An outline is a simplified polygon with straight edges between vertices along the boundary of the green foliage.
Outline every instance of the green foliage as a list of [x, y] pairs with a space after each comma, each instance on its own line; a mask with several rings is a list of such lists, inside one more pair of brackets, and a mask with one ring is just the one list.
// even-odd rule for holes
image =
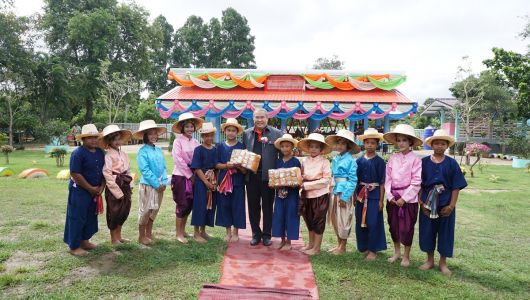
[[255, 63], [255, 58], [253, 53], [255, 48], [254, 43], [255, 37], [250, 34], [250, 28], [247, 19], [236, 11], [236, 10], [230, 7], [222, 12], [221, 27], [221, 34], [223, 42], [223, 55], [227, 67], [232, 68], [256, 68]]
[[171, 152], [172, 151], [173, 143], [174, 141], [176, 136], [175, 133], [171, 132], [170, 135], [170, 136], [168, 144], [168, 152]]
[[498, 80], [506, 86], [511, 88], [517, 91], [517, 112], [519, 117], [526, 119], [530, 118], [530, 56], [521, 54], [514, 52], [505, 50], [501, 48], [493, 48], [492, 51], [494, 55], [493, 59], [488, 59], [482, 62], [494, 72]]
[[67, 151], [67, 150], [61, 147], [59, 147], [51, 149], [49, 154], [50, 156], [51, 157], [56, 159], [56, 166], [58, 167], [62, 167], [64, 164], [64, 159], [68, 152]]
[[331, 58], [321, 57], [316, 60], [312, 68], [314, 69], [335, 70], [340, 70], [344, 69], [344, 66], [345, 62], [341, 60], [340, 59], [336, 54], [333, 54]]
[[9, 164], [9, 154], [13, 152], [14, 150], [14, 148], [12, 146], [8, 145], [4, 145], [0, 147], [0, 152], [2, 152], [4, 154], [5, 158], [5, 163], [8, 164]]
[[508, 145], [511, 149], [512, 153], [516, 155], [518, 158], [525, 159], [530, 159], [530, 126], [525, 124], [521, 124], [512, 132], [508, 141]]
[[60, 119], [54, 119], [49, 121], [45, 124], [39, 124], [36, 130], [35, 134], [36, 138], [40, 140], [48, 143], [52, 143], [52, 138], [59, 138], [61, 143], [65, 144], [66, 136], [70, 129], [70, 124], [67, 122]]

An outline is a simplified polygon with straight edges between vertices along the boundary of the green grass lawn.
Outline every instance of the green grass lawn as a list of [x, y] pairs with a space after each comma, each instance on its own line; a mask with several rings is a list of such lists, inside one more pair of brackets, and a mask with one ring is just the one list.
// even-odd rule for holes
[[[10, 166], [17, 174], [25, 168], [40, 167], [50, 171], [51, 177], [42, 179], [24, 180], [13, 177], [0, 179], [0, 298], [134, 298], [166, 298], [195, 299], [203, 283], [218, 283], [221, 262], [226, 247], [222, 240], [224, 229], [218, 227], [209, 231], [217, 237], [204, 246], [193, 242], [185, 247], [174, 241], [174, 205], [168, 192], [160, 213], [155, 223], [156, 244], [150, 248], [141, 247], [135, 242], [116, 248], [110, 246], [104, 217], [99, 218], [100, 232], [92, 239], [101, 246], [87, 257], [77, 258], [67, 254], [67, 247], [62, 241], [67, 195], [67, 182], [55, 179], [55, 175], [62, 169], [55, 166], [55, 160], [38, 151], [16, 151], [10, 157]], [[424, 273], [416, 269], [425, 260], [417, 245], [417, 232], [412, 253], [412, 266], [407, 270], [387, 263], [386, 259], [392, 252], [390, 248], [371, 263], [364, 262], [361, 255], [354, 250], [354, 234], [349, 242], [349, 252], [339, 257], [323, 254], [312, 259], [321, 299], [383, 298], [530, 298], [530, 264], [527, 256], [530, 251], [530, 201], [530, 175], [522, 170], [504, 166], [485, 166], [481, 172], [477, 169], [476, 178], [468, 179], [470, 192], [462, 193], [457, 209], [457, 226], [455, 254], [449, 263], [455, 275], [448, 278], [433, 270]], [[133, 205], [130, 217], [124, 227], [124, 236], [134, 240], [137, 234], [136, 225], [137, 196], [133, 194]], [[331, 247], [335, 242], [331, 227], [327, 227], [324, 249]], [[499, 177], [498, 182], [492, 183], [488, 179], [492, 173]], [[136, 172], [135, 156], [131, 155], [133, 172]], [[171, 158], [167, 155], [168, 171], [172, 165]]]

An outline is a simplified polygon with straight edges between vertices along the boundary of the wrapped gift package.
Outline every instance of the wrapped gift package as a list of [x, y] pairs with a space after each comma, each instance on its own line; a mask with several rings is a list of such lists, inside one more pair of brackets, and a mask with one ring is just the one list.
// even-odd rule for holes
[[301, 186], [303, 181], [300, 168], [296, 167], [291, 167], [293, 168], [288, 168], [270, 169], [268, 175], [269, 173], [269, 187], [273, 188], [286, 187], [297, 187]]
[[235, 163], [239, 163], [243, 167], [255, 173], [256, 173], [259, 166], [260, 158], [261, 160], [261, 155], [256, 154], [245, 149], [245, 150], [238, 149], [234, 149], [231, 155], [230, 162]]

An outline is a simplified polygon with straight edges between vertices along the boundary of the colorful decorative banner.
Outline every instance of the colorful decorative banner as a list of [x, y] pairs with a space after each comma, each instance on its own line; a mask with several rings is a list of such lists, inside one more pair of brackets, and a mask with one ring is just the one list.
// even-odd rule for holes
[[[322, 106], [322, 102], [316, 102], [316, 104], [311, 110], [307, 110], [304, 106], [304, 102], [300, 101], [297, 106], [293, 108], [289, 108], [286, 101], [282, 101], [277, 108], [270, 107], [270, 102], [265, 101], [262, 107], [268, 111], [269, 118], [275, 117], [283, 120], [291, 118], [301, 120], [306, 119], [310, 119], [318, 121], [328, 118], [339, 120], [347, 119], [351, 121], [358, 121], [366, 118], [371, 119], [379, 119], [387, 117], [391, 120], [397, 120], [412, 115], [417, 112], [417, 103], [413, 103], [408, 111], [400, 113], [395, 113], [398, 105], [394, 102], [389, 110], [384, 111], [380, 108], [378, 103], [374, 103], [370, 109], [366, 110], [361, 107], [361, 103], [357, 102], [353, 108], [347, 111], [342, 110], [339, 103], [335, 102], [332, 108], [326, 111]], [[203, 117], [214, 118], [218, 117], [231, 118], [243, 117], [244, 118], [252, 118], [252, 113], [256, 108], [251, 101], [246, 101], [245, 106], [240, 109], [236, 108], [235, 101], [230, 101], [227, 106], [221, 109], [216, 106], [214, 101], [210, 100], [206, 106], [201, 107], [195, 99], [188, 107], [182, 106], [178, 100], [174, 100], [173, 105], [167, 109], [163, 104], [161, 100], [156, 101], [156, 107], [163, 119], [171, 118], [176, 120], [179, 114], [185, 112], [190, 112], [196, 117]]]
[[[392, 90], [406, 81], [406, 76], [402, 75], [392, 75], [386, 74], [380, 75], [374, 74], [370, 75], [364, 74], [348, 74], [336, 76], [331, 76], [325, 73], [320, 74], [298, 74], [307, 81], [306, 87], [310, 89], [330, 89], [351, 90], [355, 89], [360, 90], [371, 90], [377, 88], [384, 90]], [[237, 87], [241, 87], [246, 89], [261, 88], [265, 87], [265, 82], [269, 75], [265, 73], [254, 73], [248, 72], [240, 76], [234, 76], [231, 72], [219, 73], [194, 73], [188, 72], [180, 74], [175, 74], [171, 69], [168, 73], [168, 79], [176, 81], [180, 86], [191, 87], [196, 86], [201, 88], [208, 89], [216, 87], [224, 89], [229, 89]]]

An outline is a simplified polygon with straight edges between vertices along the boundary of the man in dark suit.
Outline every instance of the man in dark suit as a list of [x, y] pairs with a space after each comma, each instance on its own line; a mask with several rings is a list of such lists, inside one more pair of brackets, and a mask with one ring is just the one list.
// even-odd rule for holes
[[[247, 150], [261, 155], [260, 163], [256, 174], [249, 172], [246, 177], [246, 188], [248, 203], [248, 212], [252, 230], [253, 237], [250, 243], [253, 246], [258, 245], [262, 239], [263, 245], [268, 246], [272, 245], [271, 236], [274, 196], [274, 189], [268, 188], [268, 170], [275, 168], [276, 161], [279, 157], [279, 153], [273, 143], [282, 136], [282, 132], [274, 127], [268, 125], [268, 120], [267, 111], [263, 109], [256, 109], [253, 114], [254, 127], [246, 129], [243, 136], [243, 142]], [[260, 227], [261, 214], [263, 210], [263, 230]]]

